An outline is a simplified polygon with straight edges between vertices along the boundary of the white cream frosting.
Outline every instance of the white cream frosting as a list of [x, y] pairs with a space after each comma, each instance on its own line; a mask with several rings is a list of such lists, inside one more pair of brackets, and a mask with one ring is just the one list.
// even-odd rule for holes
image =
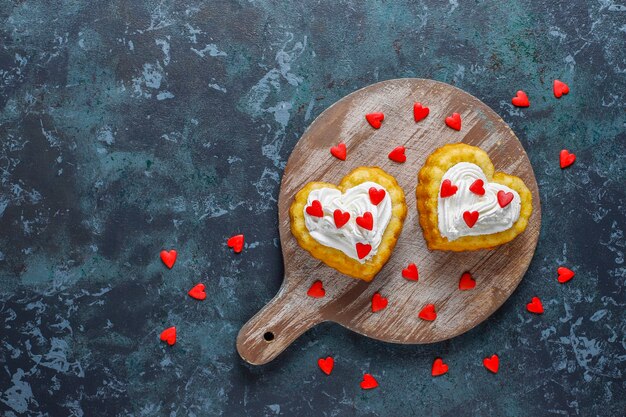
[[[458, 189], [454, 195], [442, 198], [440, 192], [438, 198], [438, 226], [441, 235], [452, 241], [464, 236], [473, 236], [497, 233], [511, 228], [520, 216], [521, 200], [518, 192], [498, 183], [488, 183], [484, 173], [480, 167], [473, 163], [461, 162], [451, 167], [443, 176], [442, 182], [447, 179]], [[470, 229], [463, 218], [464, 211], [477, 211], [479, 214], [477, 222]], [[503, 208], [498, 203], [497, 195], [498, 191], [513, 193], [513, 200]], [[483, 196], [477, 195], [468, 189], [477, 179], [483, 180], [485, 193]]]
[[[347, 190], [342, 194], [340, 190], [332, 188], [315, 189], [309, 193], [304, 211], [305, 224], [312, 237], [320, 244], [337, 249], [359, 262], [364, 263], [376, 254], [384, 233], [391, 218], [392, 210], [392, 202], [386, 189], [377, 183], [371, 182], [365, 182]], [[373, 217], [373, 227], [371, 231], [357, 225], [356, 220], [358, 216], [362, 216], [366, 212], [370, 212]], [[335, 227], [334, 212], [337, 209], [350, 213], [350, 220], [340, 228]], [[314, 200], [320, 201], [324, 214], [322, 218], [309, 215], [306, 211], [306, 207], [310, 206]], [[371, 187], [385, 190], [385, 195], [378, 205], [374, 205], [370, 200], [369, 191]], [[361, 259], [357, 257], [356, 243], [370, 244], [372, 248], [368, 255]]]

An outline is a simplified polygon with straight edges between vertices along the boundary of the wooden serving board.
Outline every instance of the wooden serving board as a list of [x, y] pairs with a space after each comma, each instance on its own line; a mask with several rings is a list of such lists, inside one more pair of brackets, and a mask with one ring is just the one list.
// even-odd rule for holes
[[[285, 266], [284, 282], [278, 294], [241, 329], [237, 339], [237, 348], [243, 359], [252, 364], [264, 364], [272, 360], [305, 331], [323, 321], [335, 322], [366, 336], [388, 342], [411, 344], [432, 343], [448, 339], [472, 329], [496, 311], [517, 287], [527, 269], [535, 250], [540, 230], [541, 212], [537, 185], [529, 159], [517, 137], [499, 116], [485, 104], [469, 94], [448, 84], [424, 79], [397, 79], [377, 83], [348, 95], [323, 112], [306, 131], [291, 154], [282, 179], [278, 204], [280, 235]], [[480, 147], [489, 154], [497, 170], [521, 177], [532, 192], [534, 209], [526, 231], [511, 242], [491, 250], [458, 253], [428, 250], [418, 220], [415, 192], [418, 173], [430, 153], [443, 144], [462, 142]], [[290, 230], [289, 208], [295, 195], [307, 182], [320, 181], [338, 184], [343, 177], [358, 166], [378, 166], [395, 177], [405, 193], [408, 211], [403, 229], [390, 260], [370, 283], [348, 277], [318, 261], [298, 245]], [[389, 307], [376, 313], [371, 313], [371, 298], [376, 291], [389, 300]], [[473, 290], [459, 291], [458, 285], [461, 274], [470, 271], [478, 284]], [[375, 131], [363, 117], [370, 112], [384, 112], [385, 118], [382, 127]], [[400, 144], [406, 147], [407, 162], [400, 164], [390, 161], [387, 154]], [[428, 303], [435, 304], [438, 316], [430, 323], [418, 318], [418, 312]], [[416, 124], [413, 117], [413, 102], [420, 102], [431, 109], [429, 116]], [[419, 282], [407, 281], [400, 272], [412, 261], [419, 267]], [[455, 131], [445, 125], [444, 118], [457, 111], [462, 117], [462, 131]], [[321, 280], [326, 291], [325, 298], [307, 297], [307, 291], [315, 280]], [[347, 143], [347, 161], [341, 161], [331, 156], [329, 149], [341, 142]]]

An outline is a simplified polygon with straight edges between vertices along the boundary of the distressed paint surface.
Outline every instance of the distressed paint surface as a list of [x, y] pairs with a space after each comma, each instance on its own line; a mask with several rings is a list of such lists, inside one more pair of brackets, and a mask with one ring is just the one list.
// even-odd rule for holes
[[[173, 2], [145, 0], [141, 2], [1, 1], [0, 8], [0, 411], [4, 416], [55, 415], [231, 415], [235, 416], [540, 415], [622, 416], [626, 405], [626, 268], [624, 264], [626, 199], [626, 4], [618, 1], [582, 2], [407, 2]], [[509, 123], [527, 149], [539, 184], [544, 224], [535, 257], [517, 292], [489, 320], [463, 336], [431, 346], [399, 346], [366, 339], [336, 325], [324, 324], [304, 335], [277, 360], [262, 368], [244, 365], [233, 345], [238, 329], [275, 294], [283, 277], [275, 207], [281, 174], [292, 147], [314, 118], [339, 98], [372, 82], [399, 77], [431, 78], [456, 85], [487, 103]], [[225, 246], [226, 237], [241, 232], [246, 233], [246, 249], [237, 257]], [[162, 248], [176, 248], [180, 255], [173, 270], [164, 269], [157, 255]], [[178, 343], [170, 349], [158, 340], [159, 331], [171, 325], [178, 326]], [[435, 356], [442, 356], [451, 369], [447, 375], [432, 380], [429, 369]], [[208, 300], [200, 303], [187, 297], [186, 291], [198, 281], [207, 284]], [[558, 152], [564, 147], [577, 154], [577, 163], [563, 172], [558, 166]], [[499, 353], [502, 367], [496, 376], [481, 367], [482, 357]], [[534, 296], [541, 296], [546, 312], [541, 316], [530, 316], [523, 307]], [[564, 263], [578, 274], [569, 284], [557, 284], [555, 270]], [[519, 88], [529, 93], [531, 108], [515, 109], [509, 101]], [[570, 94], [556, 101], [550, 88], [554, 77], [569, 83]], [[373, 373], [381, 386], [365, 393], [357, 386], [364, 372]], [[335, 370], [327, 377], [316, 366], [318, 357], [335, 356]]]

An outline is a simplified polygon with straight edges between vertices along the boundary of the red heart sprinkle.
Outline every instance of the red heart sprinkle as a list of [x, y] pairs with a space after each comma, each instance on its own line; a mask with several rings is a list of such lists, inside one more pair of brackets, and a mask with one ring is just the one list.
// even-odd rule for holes
[[418, 271], [417, 267], [414, 263], [410, 263], [406, 268], [402, 270], [402, 275], [405, 279], [413, 281], [418, 281], [419, 276], [418, 275]]
[[499, 357], [495, 354], [488, 358], [484, 358], [483, 360], [483, 364], [485, 368], [493, 373], [498, 373], [499, 367]]
[[431, 375], [434, 377], [446, 374], [448, 371], [448, 365], [444, 363], [442, 359], [440, 358], [436, 358], [432, 366]]
[[463, 214], [463, 218], [468, 227], [471, 228], [474, 226], [478, 219], [479, 215], [478, 211], [472, 211], [474, 212], [466, 211]]
[[469, 190], [474, 193], [481, 196], [485, 194], [484, 183], [485, 182], [481, 179], [477, 179], [470, 185]]
[[461, 118], [459, 114], [457, 113], [453, 113], [452, 116], [446, 117], [445, 122], [447, 126], [455, 130], [460, 131], [461, 129]]
[[436, 319], [437, 315], [435, 310], [435, 306], [432, 304], [428, 304], [421, 310], [418, 316], [420, 318], [427, 321], [432, 321]]
[[350, 218], [350, 213], [348, 212], [342, 212], [340, 209], [336, 209], [333, 214], [335, 224], [338, 229], [345, 225], [349, 220]]
[[161, 332], [160, 336], [160, 340], [165, 342], [170, 346], [174, 345], [176, 342], [176, 327], [169, 327]]
[[310, 215], [311, 216], [318, 217], [322, 218], [324, 214], [322, 206], [320, 201], [318, 200], [313, 200], [311, 204], [311, 205], [306, 208], [306, 213]]
[[177, 252], [176, 250], [172, 250], [168, 251], [162, 250], [160, 253], [160, 257], [163, 263], [171, 270], [176, 261], [177, 257]]
[[333, 357], [329, 356], [325, 358], [326, 359], [322, 358], [318, 359], [318, 365], [321, 370], [327, 375], [330, 375], [333, 369], [334, 365], [334, 361]]
[[555, 79], [553, 83], [553, 92], [555, 97], [560, 99], [563, 95], [567, 95], [569, 92], [569, 88], [567, 84], [557, 79]]
[[457, 186], [453, 185], [449, 179], [445, 179], [441, 184], [440, 197], [443, 198], [449, 197], [453, 195], [457, 192], [458, 188]]
[[366, 257], [370, 252], [372, 248], [370, 244], [356, 243], [356, 248], [357, 254], [359, 259], [362, 259]]
[[243, 234], [239, 234], [231, 237], [227, 240], [227, 243], [228, 247], [233, 248], [234, 253], [239, 253], [242, 251], [244, 244], [244, 236]]
[[371, 201], [373, 205], [378, 205], [384, 198], [387, 192], [383, 189], [376, 189], [375, 187], [371, 187], [369, 190], [369, 196]]
[[464, 272], [466, 273], [463, 273], [459, 282], [459, 290], [470, 290], [476, 287], [476, 281], [474, 280], [472, 276], [469, 272]]
[[193, 298], [198, 300], [202, 300], [206, 299], [205, 285], [201, 283], [199, 283], [193, 287], [188, 291], [188, 295]]
[[364, 390], [372, 389], [378, 387], [378, 383], [374, 377], [371, 374], [368, 373], [364, 374], [363, 379], [360, 384], [360, 387]]
[[381, 112], [376, 112], [374, 113], [365, 114], [367, 115], [365, 117], [367, 121], [373, 128], [378, 129], [380, 128], [384, 119], [384, 114]]
[[558, 282], [561, 283], [565, 283], [572, 279], [575, 275], [574, 271], [571, 270], [565, 267], [560, 267], [557, 269], [558, 275]]
[[373, 313], [377, 312], [386, 308], [388, 304], [388, 299], [384, 297], [382, 297], [377, 291], [373, 296], [371, 302], [371, 308]]
[[510, 204], [514, 197], [514, 194], [511, 192], [506, 192], [502, 190], [499, 190], [497, 194], [497, 199], [499, 204], [501, 208], [503, 208]]
[[363, 228], [371, 231], [373, 228], [373, 217], [371, 212], [366, 212], [361, 216], [357, 217], [356, 220], [357, 225], [358, 225]]
[[528, 311], [532, 313], [539, 314], [543, 314], [544, 311], [541, 300], [537, 297], [532, 297], [531, 302], [526, 305]]
[[429, 108], [427, 107], [423, 107], [423, 105], [419, 102], [415, 102], [413, 108], [414, 118], [416, 122], [418, 122], [422, 120], [428, 116], [429, 112]]
[[576, 155], [572, 153], [565, 149], [562, 149], [560, 153], [560, 165], [561, 169], [568, 167], [574, 163], [576, 159]]
[[389, 159], [395, 162], [399, 163], [403, 163], [406, 161], [405, 148], [404, 146], [399, 146], [394, 149], [388, 154]]
[[330, 151], [331, 155], [343, 161], [347, 160], [346, 159], [347, 153], [346, 145], [343, 143], [339, 143], [337, 146], [331, 147]]
[[530, 103], [527, 95], [524, 91], [520, 90], [518, 91], [517, 92], [516, 97], [513, 97], [511, 101], [514, 106], [519, 107], [529, 107]]
[[311, 286], [307, 292], [307, 295], [314, 298], [321, 298], [325, 296], [325, 289], [323, 288], [323, 284], [320, 280], [316, 280]]

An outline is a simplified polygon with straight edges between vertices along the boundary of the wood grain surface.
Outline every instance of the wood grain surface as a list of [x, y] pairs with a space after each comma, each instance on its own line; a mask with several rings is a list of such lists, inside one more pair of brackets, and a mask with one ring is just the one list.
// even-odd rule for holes
[[[323, 112], [306, 131], [292, 152], [283, 175], [278, 203], [280, 236], [285, 265], [284, 282], [278, 294], [240, 330], [236, 346], [243, 359], [252, 364], [263, 364], [272, 360], [306, 330], [323, 321], [335, 322], [363, 335], [388, 342], [415, 344], [439, 342], [466, 332], [486, 319], [504, 303], [521, 281], [534, 253], [540, 232], [541, 212], [537, 185], [530, 162], [520, 142], [512, 131], [496, 113], [478, 99], [450, 85], [426, 79], [397, 79], [377, 83], [348, 95]], [[534, 210], [526, 231], [511, 242], [491, 250], [458, 253], [428, 250], [419, 225], [415, 194], [418, 173], [428, 155], [443, 144], [461, 142], [481, 147], [489, 154], [497, 170], [519, 176], [532, 192]], [[345, 276], [312, 257], [298, 245], [290, 230], [289, 208], [295, 195], [308, 181], [337, 182], [357, 166], [378, 166], [395, 177], [405, 193], [409, 212], [392, 257], [372, 282], [368, 283]], [[384, 111], [385, 119], [380, 130], [373, 129], [365, 120], [365, 113]], [[386, 155], [400, 144], [406, 147], [407, 160], [403, 165], [390, 161]], [[371, 298], [376, 291], [389, 300], [389, 307], [376, 313], [371, 313]], [[471, 272], [478, 285], [472, 290], [458, 291], [459, 278], [466, 271]], [[322, 280], [327, 295], [320, 299], [308, 297], [305, 293], [315, 280]], [[429, 302], [436, 306], [438, 316], [434, 322], [418, 319], [418, 312]], [[348, 149], [347, 161], [341, 161], [330, 156], [329, 147], [345, 142]], [[413, 261], [419, 268], [419, 282], [407, 281], [400, 272]], [[462, 117], [462, 131], [452, 130], [445, 125], [444, 118], [457, 111]], [[414, 101], [430, 108], [429, 116], [416, 124], [412, 111]]]

